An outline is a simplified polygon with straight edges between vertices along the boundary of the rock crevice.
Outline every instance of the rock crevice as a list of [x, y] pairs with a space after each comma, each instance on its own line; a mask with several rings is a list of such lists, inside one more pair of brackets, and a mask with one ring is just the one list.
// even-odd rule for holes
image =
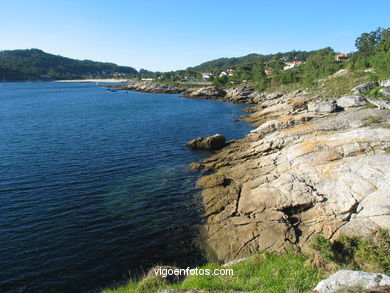
[[[380, 109], [364, 109], [361, 98], [344, 98], [341, 103], [347, 110], [330, 114], [329, 111], [309, 111], [305, 98], [301, 97], [298, 91], [262, 100], [245, 119], [257, 127], [243, 139], [233, 143], [203, 162], [204, 169], [213, 173], [199, 179], [198, 184], [202, 189], [206, 221], [203, 232], [206, 245], [222, 262], [247, 256], [259, 250], [281, 251], [294, 244], [305, 248], [314, 235], [320, 234], [329, 239], [336, 237], [341, 233], [352, 235], [367, 235], [373, 229], [379, 227], [390, 228], [390, 146], [390, 129], [382, 126], [390, 122], [390, 111]], [[367, 125], [367, 121], [373, 117], [380, 117], [374, 120], [383, 124]], [[225, 184], [228, 177], [229, 184]]]

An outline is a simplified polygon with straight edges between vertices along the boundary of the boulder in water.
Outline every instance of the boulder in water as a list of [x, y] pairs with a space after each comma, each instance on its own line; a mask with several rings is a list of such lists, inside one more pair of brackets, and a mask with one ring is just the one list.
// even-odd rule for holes
[[224, 136], [221, 134], [215, 134], [215, 135], [207, 137], [199, 137], [192, 140], [187, 143], [187, 146], [194, 149], [195, 149], [218, 150], [223, 148], [226, 144], [226, 140]]

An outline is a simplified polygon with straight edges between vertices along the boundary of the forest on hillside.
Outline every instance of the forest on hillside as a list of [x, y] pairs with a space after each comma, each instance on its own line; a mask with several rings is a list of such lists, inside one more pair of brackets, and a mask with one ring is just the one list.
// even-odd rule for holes
[[111, 63], [97, 62], [89, 60], [77, 60], [47, 53], [38, 49], [29, 49], [27, 50], [8, 50], [0, 51], [0, 81], [19, 81], [28, 80], [32, 81], [39, 80], [72, 79], [87, 78], [118, 77], [132, 76], [139, 73], [132, 67], [121, 66]]
[[[354, 70], [363, 70], [368, 69], [373, 70], [373, 78], [386, 78], [390, 77], [390, 28], [385, 29], [379, 28], [374, 31], [368, 33], [364, 33], [357, 37], [355, 43], [356, 51], [348, 53], [348, 60], [339, 61], [335, 58], [338, 52], [329, 47], [309, 52], [301, 51], [294, 51], [267, 55], [255, 54], [234, 58], [222, 58], [206, 62], [197, 66], [177, 71], [161, 73], [162, 72], [150, 72], [145, 70], [141, 70], [138, 78], [152, 78], [167, 82], [182, 82], [194, 80], [198, 80], [202, 78], [202, 72], [207, 72], [212, 74], [207, 80], [219, 87], [224, 87], [241, 85], [245, 84], [253, 86], [259, 90], [264, 90], [269, 87], [289, 84], [298, 83], [304, 86], [308, 86], [312, 84], [317, 80], [325, 77], [336, 72], [341, 69]], [[295, 61], [302, 61], [301, 65], [285, 70], [286, 63]], [[221, 75], [221, 71], [234, 70], [232, 75]]]

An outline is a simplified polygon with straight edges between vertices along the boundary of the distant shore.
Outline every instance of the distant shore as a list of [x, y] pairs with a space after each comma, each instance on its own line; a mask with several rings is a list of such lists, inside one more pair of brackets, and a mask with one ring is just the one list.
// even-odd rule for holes
[[54, 82], [88, 82], [103, 82], [112, 83], [119, 82], [117, 83], [124, 82], [128, 82], [128, 80], [126, 79], [76, 79], [72, 80], [55, 80]]

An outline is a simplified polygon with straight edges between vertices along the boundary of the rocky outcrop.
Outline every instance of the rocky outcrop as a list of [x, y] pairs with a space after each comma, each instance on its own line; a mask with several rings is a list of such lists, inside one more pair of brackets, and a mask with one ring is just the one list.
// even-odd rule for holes
[[365, 97], [357, 95], [353, 96], [345, 96], [338, 99], [336, 101], [337, 106], [341, 108], [346, 108], [363, 106], [363, 105], [367, 104], [367, 101]]
[[383, 80], [380, 82], [380, 86], [385, 87], [390, 87], [390, 79], [386, 79], [388, 80]]
[[368, 82], [361, 84], [353, 88], [352, 89], [353, 92], [357, 94], [366, 92], [367, 91], [372, 89], [376, 86], [379, 85], [375, 82]]
[[390, 96], [390, 86], [386, 87], [385, 87], [379, 90], [379, 92], [386, 96]]
[[135, 81], [125, 85], [109, 85], [108, 88], [117, 88], [125, 90], [131, 90], [149, 93], [161, 93], [182, 94], [183, 97], [210, 99], [215, 99], [233, 103], [241, 103], [252, 104], [257, 103], [264, 99], [272, 98], [274, 94], [261, 94], [256, 91], [250, 86], [246, 86], [231, 88], [225, 90], [212, 86], [192, 88], [187, 88], [169, 85], [170, 84], [142, 81]]
[[389, 110], [373, 109], [360, 109], [337, 112], [329, 116], [328, 111], [307, 111], [307, 99], [298, 93], [289, 93], [269, 100], [263, 99], [245, 119], [258, 126], [246, 138], [233, 142], [218, 153], [203, 162], [203, 168], [209, 175], [199, 178], [198, 185], [203, 189], [202, 194], [206, 222], [202, 230], [207, 248], [222, 262], [247, 256], [257, 251], [265, 249], [273, 251], [281, 251], [294, 244], [305, 248], [315, 234], [320, 234], [328, 239], [332, 239], [341, 233], [352, 235], [368, 235], [371, 229], [378, 227], [390, 228], [390, 184], [390, 129], [376, 125], [376, 128], [364, 127], [369, 119], [375, 117], [385, 125], [390, 124], [390, 114]]
[[253, 88], [253, 87], [248, 86], [244, 86], [244, 87], [231, 88], [227, 89], [226, 98], [229, 101], [236, 103], [253, 103], [255, 98], [257, 97]]
[[336, 104], [334, 100], [314, 100], [310, 102], [309, 102], [307, 107], [310, 112], [321, 113], [330, 113], [335, 111], [336, 109]]
[[194, 149], [217, 150], [221, 149], [225, 146], [226, 142], [226, 140], [224, 136], [220, 134], [215, 134], [215, 135], [207, 137], [199, 137], [194, 139], [187, 143], [187, 146]]
[[132, 90], [141, 92], [152, 93], [164, 93], [175, 94], [184, 92], [184, 89], [166, 84], [150, 82], [146, 82], [140, 81], [142, 82], [134, 82], [124, 85], [117, 85], [107, 86], [110, 87], [116, 87], [125, 90]]
[[360, 271], [346, 270], [340, 270], [327, 279], [323, 280], [314, 288], [314, 292], [323, 293], [350, 292], [358, 290], [360, 293], [362, 289], [366, 290], [375, 288], [378, 291], [370, 291], [373, 292], [389, 292], [390, 288], [390, 277], [386, 275], [382, 274], [370, 273]]
[[367, 98], [368, 101], [372, 104], [376, 106], [380, 109], [390, 109], [390, 102], [388, 101], [382, 100], [371, 98]]
[[209, 87], [205, 87], [197, 89], [190, 89], [183, 92], [183, 96], [187, 97], [198, 98], [222, 98], [226, 96], [226, 92], [225, 91], [213, 86], [207, 86]]

